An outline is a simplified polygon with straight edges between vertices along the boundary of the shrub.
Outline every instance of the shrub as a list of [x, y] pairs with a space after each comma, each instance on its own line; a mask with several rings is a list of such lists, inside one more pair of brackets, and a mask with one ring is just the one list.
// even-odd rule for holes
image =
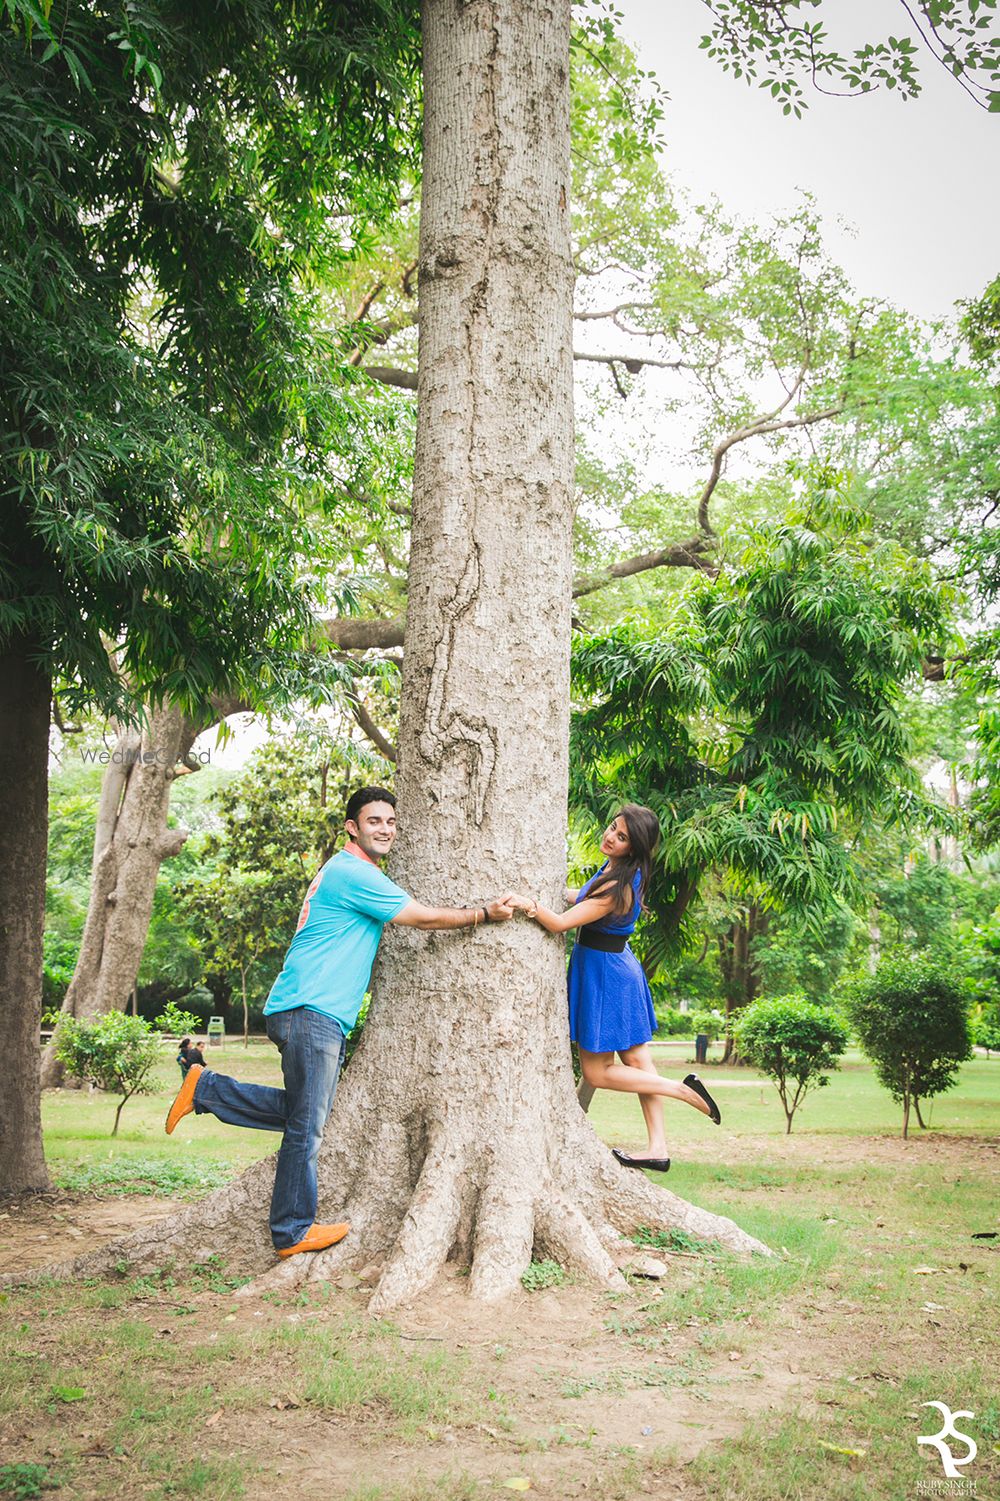
[[88, 1081], [101, 1090], [123, 1095], [116, 1111], [112, 1135], [117, 1135], [121, 1111], [132, 1095], [153, 1093], [156, 1088], [149, 1076], [161, 1056], [159, 1034], [143, 1019], [112, 1010], [89, 1023], [65, 1016], [54, 1043], [58, 1057], [72, 1075]]
[[696, 1036], [700, 1034], [708, 1036], [709, 1042], [714, 1041], [725, 1034], [726, 1026], [726, 1018], [720, 1014], [706, 1009], [689, 1012], [686, 1019], [689, 1035]]
[[691, 1035], [690, 1015], [670, 1007], [654, 1006], [657, 1024], [657, 1033], [664, 1036], [686, 1036]]
[[793, 1115], [809, 1090], [828, 1084], [828, 1071], [837, 1068], [848, 1043], [848, 1030], [838, 1013], [830, 1008], [816, 1005], [800, 994], [781, 998], [757, 1001], [740, 1013], [734, 1023], [734, 1038], [741, 1058], [759, 1069], [776, 1083], [786, 1119], [786, 1134], [791, 1133]]
[[169, 1001], [165, 1006], [163, 1012], [155, 1018], [155, 1027], [162, 1033], [182, 1037], [200, 1029], [201, 1021], [196, 1015], [179, 1007], [175, 1002]]
[[897, 954], [885, 957], [872, 976], [855, 984], [848, 996], [848, 1013], [861, 1045], [882, 1084], [903, 1106], [903, 1137], [908, 1135], [910, 1108], [914, 1107], [921, 1126], [920, 1101], [955, 1086], [959, 1066], [972, 1055], [968, 1003], [958, 983], [930, 959]]
[[43, 966], [43, 1012], [50, 1016], [54, 1013], [58, 1014], [75, 969], [80, 944], [47, 929], [44, 935]]
[[972, 1035], [974, 1044], [985, 1049], [988, 1057], [991, 1052], [1000, 1052], [1000, 1018], [995, 1013], [981, 1016], [972, 1023]]

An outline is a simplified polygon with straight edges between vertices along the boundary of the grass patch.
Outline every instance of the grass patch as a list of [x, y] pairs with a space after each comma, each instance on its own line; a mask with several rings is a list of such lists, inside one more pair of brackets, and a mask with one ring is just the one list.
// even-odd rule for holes
[[12, 1501], [33, 1501], [47, 1490], [56, 1489], [60, 1483], [59, 1479], [52, 1474], [47, 1465], [18, 1462], [0, 1465], [0, 1496], [12, 1498]]
[[431, 1432], [445, 1426], [463, 1426], [476, 1422], [484, 1413], [484, 1401], [497, 1399], [492, 1389], [479, 1397], [469, 1389], [466, 1360], [441, 1349], [406, 1346], [392, 1331], [381, 1326], [342, 1320], [336, 1329], [311, 1324], [278, 1330], [272, 1337], [272, 1347], [278, 1355], [291, 1355], [295, 1371], [284, 1375], [299, 1399], [326, 1410], [341, 1413], [366, 1407], [379, 1409], [399, 1422], [402, 1436]]
[[663, 1249], [691, 1254], [706, 1255], [718, 1254], [722, 1249], [716, 1241], [700, 1241], [682, 1231], [673, 1229], [666, 1231], [656, 1230], [646, 1226], [639, 1226], [630, 1238], [635, 1245], [646, 1248]]
[[[976, 1417], [958, 1420], [958, 1427], [977, 1442], [979, 1455], [963, 1472], [963, 1481], [974, 1482], [979, 1496], [994, 1495], [990, 1483], [1000, 1479], [1000, 1461], [991, 1443], [989, 1428], [995, 1404], [995, 1378], [991, 1368], [975, 1365], [957, 1369], [951, 1361], [938, 1366], [924, 1366], [889, 1384], [842, 1380], [815, 1395], [823, 1414], [788, 1413], [765, 1426], [755, 1421], [739, 1438], [709, 1447], [689, 1465], [688, 1474], [721, 1501], [886, 1501], [921, 1495], [920, 1486], [942, 1481], [942, 1468], [936, 1450], [916, 1443], [918, 1435], [940, 1430], [937, 1410], [920, 1407], [927, 1400], [942, 1400], [954, 1409], [971, 1409]], [[968, 1453], [965, 1444], [954, 1443], [956, 1458]]]
[[231, 1180], [235, 1170], [231, 1164], [204, 1158], [194, 1160], [139, 1156], [92, 1160], [80, 1159], [75, 1163], [58, 1167], [53, 1175], [56, 1186], [71, 1192], [100, 1194], [105, 1197], [144, 1195], [196, 1199]]
[[[817, 1134], [839, 1136], [874, 1134], [901, 1135], [902, 1111], [877, 1081], [869, 1064], [857, 1050], [848, 1050], [843, 1068], [831, 1076], [829, 1087], [811, 1093], [796, 1115], [792, 1135]], [[996, 1131], [998, 1094], [1000, 1090], [1000, 1058], [976, 1058], [961, 1066], [958, 1087], [928, 1102], [929, 1133], [913, 1132], [914, 1136], [941, 1134], [984, 1134]], [[700, 1071], [711, 1092], [716, 1084], [725, 1133], [784, 1136], [785, 1119], [775, 1086], [756, 1070], [708, 1065]], [[635, 1098], [598, 1090], [590, 1109], [590, 1116], [602, 1139], [622, 1145], [646, 1145], [641, 1114]], [[704, 1139], [706, 1127], [703, 1115], [667, 1104], [667, 1130], [674, 1160], [670, 1176], [672, 1186], [685, 1162], [677, 1144], [689, 1139]], [[680, 1083], [694, 1059], [690, 1050], [685, 1047], [653, 1050], [659, 1073]], [[764, 1163], [761, 1170], [784, 1176], [785, 1166]]]

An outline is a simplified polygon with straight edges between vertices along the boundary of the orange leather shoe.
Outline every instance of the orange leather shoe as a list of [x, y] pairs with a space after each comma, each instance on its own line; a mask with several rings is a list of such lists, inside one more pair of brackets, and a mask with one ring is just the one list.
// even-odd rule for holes
[[302, 1252], [315, 1252], [336, 1244], [345, 1237], [351, 1227], [346, 1222], [329, 1225], [314, 1224], [300, 1242], [292, 1246], [278, 1250], [277, 1255], [283, 1259]]
[[193, 1064], [189, 1069], [166, 1117], [165, 1128], [166, 1134], [171, 1134], [181, 1119], [194, 1109], [194, 1095], [198, 1080], [203, 1070], [201, 1065]]

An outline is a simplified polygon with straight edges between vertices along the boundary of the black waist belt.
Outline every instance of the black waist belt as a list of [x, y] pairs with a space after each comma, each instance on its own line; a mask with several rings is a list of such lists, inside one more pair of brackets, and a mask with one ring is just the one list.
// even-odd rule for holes
[[582, 926], [578, 929], [577, 942], [585, 947], [606, 952], [623, 952], [628, 942], [628, 935], [613, 934], [596, 930], [589, 926]]

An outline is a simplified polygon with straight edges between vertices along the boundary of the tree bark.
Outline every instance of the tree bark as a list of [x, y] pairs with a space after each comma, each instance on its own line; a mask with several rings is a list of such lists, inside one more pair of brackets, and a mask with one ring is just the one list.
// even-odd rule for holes
[[47, 1188], [48, 1178], [43, 1152], [38, 1082], [48, 813], [47, 772], [51, 686], [47, 674], [33, 662], [30, 642], [16, 637], [0, 657], [0, 910], [0, 1029], [8, 1062], [0, 1072], [0, 1194]]
[[732, 924], [728, 932], [719, 939], [720, 951], [720, 965], [723, 977], [726, 1002], [727, 1030], [723, 1062], [728, 1064], [739, 1063], [732, 1037], [728, 1031], [728, 1024], [732, 1015], [752, 1004], [759, 994], [759, 977], [753, 960], [753, 939], [767, 932], [770, 919], [769, 913], [753, 902], [742, 916]]
[[[149, 712], [143, 732], [127, 728], [119, 734], [103, 780], [96, 823], [90, 899], [79, 956], [61, 1011], [85, 1021], [113, 1009], [124, 1009], [135, 984], [150, 923], [158, 873], [163, 860], [177, 854], [188, 836], [186, 830], [166, 827], [172, 786], [202, 726], [189, 720], [177, 706], [168, 704]], [[51, 1042], [42, 1062], [42, 1087], [53, 1087], [62, 1083], [64, 1072]]]
[[[570, 1], [424, 0], [425, 89], [418, 429], [397, 790], [402, 818], [391, 873], [418, 900], [476, 906], [510, 885], [558, 903], [565, 877], [573, 453], [568, 83]], [[471, 1295], [490, 1300], [514, 1291], [534, 1249], [607, 1287], [623, 1285], [618, 1263], [635, 1253], [624, 1233], [640, 1224], [679, 1229], [737, 1250], [765, 1250], [729, 1220], [699, 1210], [618, 1165], [590, 1127], [575, 1098], [567, 1033], [563, 942], [521, 918], [510, 924], [430, 934], [391, 928], [384, 938], [363, 1038], [340, 1088], [320, 1159], [320, 1214], [349, 1218], [352, 1234], [331, 1251], [289, 1259], [267, 1273], [269, 1286], [330, 1277], [345, 1266], [374, 1267], [378, 1278], [370, 1307], [377, 1315], [419, 1296], [451, 1258], [470, 1266]], [[253, 1271], [272, 1263], [265, 1216], [275, 1162], [270, 1158], [197, 1207], [74, 1264], [77, 1271], [97, 1272], [124, 1259], [141, 1266], [210, 1249]]]

